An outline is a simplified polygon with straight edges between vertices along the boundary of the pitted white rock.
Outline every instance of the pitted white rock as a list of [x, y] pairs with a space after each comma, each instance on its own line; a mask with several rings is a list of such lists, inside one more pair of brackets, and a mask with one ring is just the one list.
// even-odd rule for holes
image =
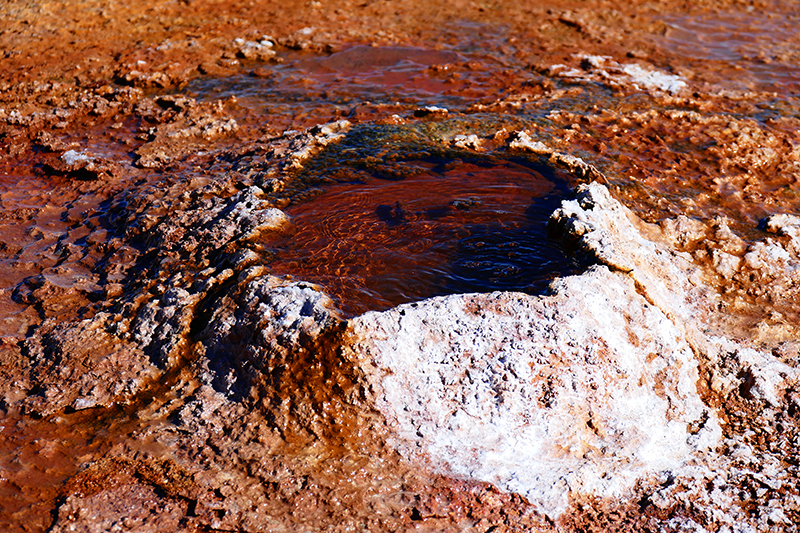
[[368, 313], [351, 321], [352, 347], [361, 362], [377, 404], [395, 431], [393, 444], [411, 459], [425, 461], [444, 473], [492, 483], [500, 488], [525, 495], [540, 511], [557, 518], [568, 506], [572, 494], [619, 498], [644, 476], [678, 469], [693, 453], [714, 446], [722, 434], [714, 412], [705, 407], [695, 388], [699, 373], [691, 348], [678, 329], [664, 314], [638, 294], [631, 278], [598, 266], [582, 276], [560, 279], [552, 296], [538, 297], [515, 293], [450, 296], [402, 306], [382, 313]]

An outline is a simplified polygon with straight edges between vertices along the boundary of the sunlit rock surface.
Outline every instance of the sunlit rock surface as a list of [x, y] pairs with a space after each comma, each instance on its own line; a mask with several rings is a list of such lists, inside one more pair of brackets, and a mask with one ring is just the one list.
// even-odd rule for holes
[[[443, 296], [345, 320], [321, 286], [271, 274], [264, 260], [270, 236], [292, 232], [292, 222], [268, 193], [297, 186], [276, 169], [293, 168], [348, 134], [347, 124], [335, 123], [283, 136], [237, 160], [238, 171], [260, 176], [258, 183], [239, 187], [202, 180], [186, 183], [178, 208], [150, 202], [142, 214], [128, 213], [147, 234], [162, 270], [183, 260], [198, 272], [176, 266], [171, 277], [153, 268], [135, 298], [123, 297], [124, 318], [106, 313], [59, 324], [50, 319], [23, 343], [32, 365], [4, 401], [42, 415], [114, 407], [131, 409], [155, 382], [164, 382], [165, 399], [135, 411], [147, 429], [108, 453], [115, 462], [145, 461], [111, 487], [82, 491], [75, 475], [54, 515], [56, 531], [82, 526], [99, 530], [124, 518], [117, 494], [133, 503], [129, 523], [149, 527], [164, 523], [220, 529], [270, 523], [278, 530], [292, 531], [299, 518], [283, 511], [289, 506], [303, 506], [302, 519], [361, 521], [336, 507], [340, 497], [380, 502], [381, 513], [369, 512], [376, 530], [397, 530], [444, 515], [462, 531], [476, 512], [517, 530], [573, 531], [617, 513], [630, 523], [677, 531], [709, 527], [731, 531], [789, 524], [798, 500], [797, 468], [786, 460], [796, 452], [796, 414], [800, 409], [793, 321], [798, 220], [790, 215], [774, 215], [763, 222], [768, 234], [746, 244], [721, 217], [707, 222], [683, 216], [648, 225], [596, 181], [581, 185], [550, 217], [550, 234], [589, 267], [581, 274], [556, 279], [545, 296], [505, 292]], [[586, 179], [607, 181], [598, 169], [577, 156], [559, 152], [524, 131], [506, 132], [496, 153], [531, 153], [549, 166]], [[754, 326], [757, 336], [734, 335], [729, 309], [751, 310], [770, 299], [772, 313]], [[177, 481], [149, 478], [152, 460], [181, 469], [180, 491], [160, 493]], [[113, 472], [112, 463], [94, 461], [81, 471], [93, 488]], [[743, 494], [769, 494], [768, 505], [741, 504]], [[340, 479], [364, 478], [352, 487]], [[77, 511], [83, 508], [97, 510], [89, 517]]]
[[715, 412], [704, 404], [697, 390], [698, 363], [678, 318], [692, 314], [684, 299], [670, 292], [688, 283], [682, 275], [687, 262], [642, 236], [635, 228], [629, 212], [609, 196], [604, 187], [594, 184], [579, 192], [579, 200], [566, 202], [552, 217], [567, 238], [580, 239], [579, 246], [610, 266], [593, 267], [585, 274], [555, 281], [551, 295], [538, 297], [514, 293], [451, 296], [398, 307], [383, 313], [366, 313], [350, 323], [354, 351], [375, 394], [375, 401], [397, 432], [394, 442], [404, 453], [452, 474], [492, 482], [507, 490], [522, 493], [541, 510], [556, 517], [567, 508], [572, 493], [618, 498], [645, 476], [678, 469], [695, 452], [715, 447], [722, 435]]
[[[656, 225], [645, 223], [614, 198], [605, 186], [595, 182], [579, 186], [573, 199], [565, 200], [549, 219], [552, 235], [591, 265], [583, 274], [556, 279], [545, 296], [503, 292], [443, 296], [343, 320], [333, 301], [316, 285], [270, 275], [266, 267], [220, 268], [250, 264], [256, 253], [242, 246], [262, 231], [280, 231], [290, 223], [285, 215], [262, 200], [263, 190], [254, 187], [208, 204], [209, 212], [181, 216], [159, 227], [158, 239], [212, 256], [210, 250], [225, 250], [226, 261], [189, 290], [175, 287], [145, 302], [127, 327], [107, 327], [128, 335], [142, 370], [156, 376], [186, 357], [191, 337], [192, 371], [198, 383], [180, 385], [194, 391], [187, 400], [148, 416], [170, 416], [175, 428], [151, 431], [152, 446], [175, 450], [174, 460], [188, 468], [196, 523], [233, 527], [243, 519], [236, 509], [273, 502], [252, 483], [253, 472], [269, 485], [288, 459], [275, 453], [289, 442], [302, 442], [302, 452], [284, 476], [317, 476], [318, 448], [332, 446], [370, 457], [361, 468], [380, 473], [387, 459], [394, 465], [385, 482], [394, 487], [411, 474], [438, 477], [449, 491], [497, 491], [509, 498], [522, 496], [529, 514], [511, 521], [519, 531], [548, 521], [555, 530], [578, 530], [587, 513], [624, 513], [633, 520], [679, 531], [711, 524], [734, 531], [736, 524], [786, 524], [797, 494], [793, 471], [781, 459], [794, 450], [791, 418], [800, 408], [796, 387], [798, 376], [785, 338], [776, 347], [779, 359], [759, 345], [725, 333], [725, 298], [718, 284], [758, 275], [771, 282], [763, 287], [778, 301], [780, 287], [789, 297], [797, 255], [794, 216], [774, 216], [764, 223], [773, 236], [746, 246], [721, 219], [709, 223], [680, 217]], [[91, 391], [87, 385], [123, 372], [113, 357], [86, 359], [98, 369], [84, 378], [58, 357], [60, 343], [108, 334], [93, 332], [100, 317], [29, 345], [40, 362], [30, 377], [43, 392], [32, 408], [48, 405], [79, 409], [125, 402], [136, 394], [138, 382], [127, 381]], [[57, 528], [113, 522], [120, 509], [106, 504], [111, 491], [72, 496], [58, 509]], [[521, 131], [513, 137], [519, 148], [550, 157], [550, 164], [584, 175], [600, 172], [577, 157], [558, 157]], [[773, 511], [750, 510], [734, 502], [755, 482], [771, 489]], [[184, 511], [173, 495], [160, 501], [147, 498], [155, 516], [168, 521]], [[82, 506], [102, 509], [90, 521], [73, 512]], [[706, 242], [708, 262], [686, 249]], [[150, 495], [149, 481], [138, 480], [130, 491]], [[220, 472], [225, 472], [227, 498], [218, 503]], [[343, 476], [353, 468], [346, 456], [335, 467]], [[282, 504], [306, 493], [294, 488], [291, 497], [275, 492]], [[383, 529], [397, 527], [397, 512], [380, 525]], [[194, 460], [208, 448], [215, 450], [201, 466]], [[769, 433], [777, 436], [768, 446], [757, 439]], [[402, 509], [402, 500], [387, 499], [385, 505]]]
[[28, 409], [41, 414], [53, 414], [65, 408], [78, 410], [96, 407], [130, 403], [136, 395], [148, 386], [149, 382], [162, 374], [162, 369], [151, 360], [140, 346], [134, 343], [122, 342], [109, 332], [109, 315], [101, 314], [91, 319], [59, 325], [52, 322], [40, 329], [37, 335], [28, 340], [26, 347], [33, 362], [28, 387], [36, 392], [21, 400]]
[[375, 393], [377, 404], [398, 434], [392, 440], [408, 457], [428, 463], [450, 474], [491, 482], [506, 490], [523, 494], [539, 509], [556, 519], [568, 506], [572, 492], [602, 497], [622, 497], [641, 477], [678, 468], [694, 452], [716, 446], [721, 434], [715, 413], [704, 405], [697, 391], [698, 365], [684, 336], [664, 314], [638, 294], [632, 279], [600, 266], [583, 275], [558, 281], [551, 296], [536, 297], [515, 293], [450, 296], [407, 305], [382, 313], [368, 313], [351, 322], [352, 334], [361, 339], [353, 348], [364, 359], [363, 368]]
[[[410, 461], [425, 464], [449, 475], [490, 482], [506, 490], [522, 494], [541, 511], [555, 520], [577, 501], [628, 499], [644, 485], [674, 486], [671, 499], [657, 502], [665, 510], [690, 497], [694, 506], [719, 524], [735, 525], [743, 518], [740, 508], [729, 504], [736, 490], [729, 486], [712, 499], [696, 498], [704, 483], [719, 483], [720, 471], [730, 470], [743, 479], [752, 474], [723, 452], [745, 442], [725, 437], [720, 417], [744, 416], [730, 406], [740, 401], [752, 402], [765, 407], [757, 422], [770, 427], [793, 407], [785, 403], [799, 377], [797, 371], [768, 354], [719, 336], [705, 334], [704, 322], [713, 312], [718, 295], [702, 282], [703, 272], [686, 256], [667, 245], [657, 228], [641, 222], [597, 184], [579, 187], [576, 201], [566, 201], [551, 219], [557, 232], [600, 263], [583, 274], [555, 281], [550, 295], [537, 297], [513, 293], [449, 296], [406, 305], [381, 313], [368, 313], [349, 322], [352, 356], [360, 362], [375, 402], [394, 432], [389, 441]], [[678, 529], [697, 525], [693, 519], [674, 518], [669, 526]], [[773, 469], [775, 487], [786, 471]], [[769, 454], [762, 455], [761, 464], [772, 462]]]
[[[283, 2], [243, 5], [227, 0], [117, 2], [5, 2], [0, 40], [0, 286], [0, 531], [380, 531], [606, 533], [792, 532], [800, 525], [800, 299], [800, 224], [800, 36], [797, 3], [776, 1], [652, 2], [557, 1], [529, 2]], [[407, 267], [424, 264], [424, 234], [408, 231], [417, 222], [454, 246], [490, 204], [484, 191], [498, 186], [523, 219], [518, 227], [504, 208], [497, 220], [510, 237], [472, 240], [440, 269], [467, 264], [486, 267], [488, 285], [417, 282]], [[350, 305], [364, 293], [337, 285], [347, 271], [298, 237], [321, 235], [338, 254], [374, 271], [371, 250], [387, 232], [410, 243], [388, 272], [423, 290], [380, 305]], [[352, 201], [368, 231], [333, 231], [351, 212], [325, 200], [331, 191], [362, 189], [378, 180], [389, 185]], [[566, 247], [565, 261], [532, 260], [512, 247], [532, 243], [563, 251], [538, 231], [557, 207], [550, 229]], [[552, 290], [541, 298], [510, 293], [423, 298], [485, 290], [518, 290], [536, 294], [557, 277]], [[293, 238], [311, 260], [306, 266], [283, 261]], [[453, 197], [430, 183], [471, 174]], [[364, 279], [367, 288], [386, 291], [386, 277]], [[506, 255], [485, 259], [473, 243]], [[495, 271], [514, 277], [514, 284], [496, 284]], [[414, 190], [429, 198], [413, 209]], [[361, 236], [364, 247], [351, 247], [345, 240]], [[317, 276], [320, 263], [335, 276]]]

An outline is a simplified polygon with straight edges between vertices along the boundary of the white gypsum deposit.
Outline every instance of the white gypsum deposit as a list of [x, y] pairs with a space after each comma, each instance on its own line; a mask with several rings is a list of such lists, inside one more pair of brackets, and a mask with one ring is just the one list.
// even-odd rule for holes
[[[797, 371], [766, 354], [704, 333], [703, 317], [717, 297], [701, 283], [703, 274], [686, 255], [644, 235], [661, 233], [657, 227], [646, 225], [610, 196], [605, 187], [595, 183], [579, 187], [577, 201], [566, 201], [551, 219], [561, 232], [600, 263], [583, 274], [556, 280], [549, 296], [508, 293], [452, 295], [409, 304], [383, 312], [371, 312], [351, 320], [349, 328], [352, 356], [359, 362], [376, 404], [395, 433], [388, 439], [405, 457], [450, 475], [488, 482], [525, 496], [539, 510], [556, 520], [572, 503], [590, 497], [608, 500], [633, 498], [642, 486], [677, 479], [697, 489], [698, 479], [717, 479], [720, 467], [737, 472], [720, 453], [723, 435], [716, 409], [706, 404], [715, 394], [725, 394], [741, 383], [743, 368], [752, 378], [752, 396], [779, 409], [786, 387], [796, 381]], [[707, 511], [723, 524], [734, 525], [742, 518], [727, 498], [707, 501]], [[710, 375], [712, 383], [728, 383], [728, 390], [703, 390], [699, 367]]]

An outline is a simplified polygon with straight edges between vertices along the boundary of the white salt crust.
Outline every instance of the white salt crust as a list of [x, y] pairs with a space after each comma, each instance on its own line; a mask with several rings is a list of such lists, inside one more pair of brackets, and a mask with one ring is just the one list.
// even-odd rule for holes
[[352, 331], [366, 339], [355, 348], [370, 361], [363, 366], [377, 395], [376, 404], [396, 430], [393, 443], [407, 457], [425, 460], [444, 473], [487, 482], [524, 496], [540, 510], [555, 519], [568, 508], [571, 493], [619, 498], [645, 475], [678, 468], [693, 452], [715, 446], [721, 434], [715, 413], [706, 408], [696, 392], [697, 366], [688, 343], [660, 310], [646, 303], [626, 276], [598, 267], [584, 275], [560, 280], [556, 295], [541, 298], [515, 293], [450, 296], [407, 305], [382, 313], [369, 313], [353, 321]]

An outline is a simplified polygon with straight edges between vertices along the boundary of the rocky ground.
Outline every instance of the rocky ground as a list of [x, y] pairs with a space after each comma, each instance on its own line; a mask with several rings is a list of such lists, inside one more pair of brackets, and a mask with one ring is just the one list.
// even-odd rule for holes
[[[546, 2], [520, 6], [501, 3], [364, 2], [360, 3], [284, 2], [279, 6], [194, 0], [120, 5], [108, 1], [7, 3], [0, 7], [0, 374], [0, 525], [6, 531], [742, 531], [794, 531], [800, 522], [798, 344], [800, 116], [797, 5], [783, 2]], [[277, 251], [302, 236], [302, 206], [329, 217], [326, 191], [378, 181], [416, 187], [418, 176], [497, 172], [511, 181], [533, 180], [524, 192], [525, 216], [547, 222], [548, 238], [528, 226], [499, 240], [499, 247], [524, 244], [531, 235], [568, 255], [535, 270], [513, 262], [496, 275], [525, 290], [468, 294], [460, 285], [422, 288], [412, 297], [364, 297], [357, 282], [340, 284], [329, 257], [283, 264]], [[482, 220], [484, 192], [440, 199], [434, 194], [421, 208], [379, 205], [376, 225], [350, 236], [320, 229], [336, 250], [362, 258], [352, 277], [367, 276], [368, 244], [404, 231], [409, 258], [442, 229]]]

